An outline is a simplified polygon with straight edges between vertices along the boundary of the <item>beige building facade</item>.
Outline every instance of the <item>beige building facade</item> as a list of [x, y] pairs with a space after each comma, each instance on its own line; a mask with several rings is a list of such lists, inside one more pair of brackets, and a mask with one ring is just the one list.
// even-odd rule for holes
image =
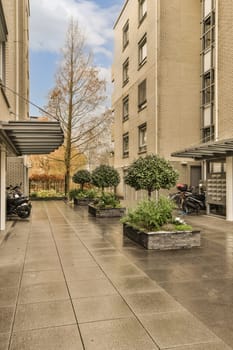
[[63, 141], [63, 133], [58, 122], [35, 122], [29, 121], [29, 19], [30, 11], [29, 0], [0, 0], [0, 230], [4, 230], [6, 222], [6, 186], [10, 181], [13, 186], [22, 182], [26, 191], [28, 183], [26, 155], [31, 154], [45, 154], [49, 153], [61, 145]]
[[[182, 148], [187, 145], [199, 142], [200, 138], [200, 11], [200, 2], [195, 0], [182, 1], [168, 1], [140, 0], [135, 7], [135, 0], [127, 0], [117, 20], [114, 28], [115, 42], [115, 50], [113, 66], [113, 79], [114, 89], [112, 101], [115, 118], [114, 140], [115, 148], [115, 166], [123, 177], [124, 169], [137, 158], [146, 154], [158, 154], [170, 160], [179, 171], [180, 175], [179, 181], [191, 184], [191, 176], [196, 176], [193, 185], [197, 185], [201, 175], [199, 165], [191, 160], [181, 159], [174, 160], [171, 156], [172, 151]], [[139, 193], [135, 193], [122, 183], [119, 188], [120, 194], [125, 197], [140, 196]], [[128, 63], [128, 79], [124, 80], [124, 63]], [[123, 40], [127, 34], [127, 40]]]
[[1, 112], [5, 108], [5, 113], [1, 113], [1, 120], [19, 120], [28, 119], [29, 115], [28, 107], [29, 89], [29, 31], [28, 22], [30, 9], [28, 0], [17, 1], [11, 0], [1, 0], [2, 24], [2, 31], [5, 34], [1, 36], [1, 89], [0, 100]]
[[[233, 102], [232, 94], [233, 90], [233, 49], [232, 40], [233, 4], [231, 0], [188, 0], [184, 1], [172, 0], [137, 0], [137, 7], [134, 0], [127, 0], [114, 26], [115, 39], [115, 50], [113, 66], [113, 74], [114, 90], [112, 100], [115, 117], [115, 130], [114, 134], [115, 150], [115, 167], [123, 174], [128, 165], [140, 155], [154, 153], [162, 156], [171, 161], [180, 174], [179, 181], [195, 186], [202, 181], [207, 191], [207, 211], [212, 214], [225, 216], [229, 220], [233, 220]], [[140, 82], [146, 80], [143, 108], [140, 108]], [[132, 190], [129, 195], [123, 181], [119, 190], [123, 196], [134, 196]], [[140, 152], [140, 125], [144, 125], [144, 145]], [[142, 64], [140, 60], [141, 48], [146, 37], [146, 44], [143, 48], [144, 56]], [[124, 63], [128, 70], [128, 79], [124, 82]], [[126, 117], [124, 117], [124, 100], [128, 102]], [[127, 32], [128, 39], [124, 41]]]

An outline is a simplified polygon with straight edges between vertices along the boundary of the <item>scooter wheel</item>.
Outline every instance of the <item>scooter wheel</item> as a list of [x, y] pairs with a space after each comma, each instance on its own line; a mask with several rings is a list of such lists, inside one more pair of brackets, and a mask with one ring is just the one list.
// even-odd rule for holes
[[31, 212], [31, 208], [27, 207], [28, 206], [24, 206], [20, 208], [17, 212], [17, 213], [20, 218], [24, 218], [24, 219], [29, 217]]

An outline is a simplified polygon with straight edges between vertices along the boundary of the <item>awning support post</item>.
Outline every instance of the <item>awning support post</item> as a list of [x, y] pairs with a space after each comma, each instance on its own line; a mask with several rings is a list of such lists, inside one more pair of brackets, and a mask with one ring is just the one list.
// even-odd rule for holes
[[5, 230], [6, 222], [6, 150], [4, 145], [0, 145], [0, 209], [1, 207], [0, 214], [0, 230]]
[[226, 220], [231, 221], [233, 221], [233, 157], [226, 157]]

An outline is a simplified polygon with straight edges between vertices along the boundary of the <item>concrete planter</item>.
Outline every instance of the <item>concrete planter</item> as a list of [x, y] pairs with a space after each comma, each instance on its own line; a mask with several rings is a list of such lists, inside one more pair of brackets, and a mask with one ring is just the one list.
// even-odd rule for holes
[[93, 201], [93, 199], [87, 198], [80, 199], [74, 198], [73, 201], [74, 205], [86, 206]]
[[92, 215], [96, 217], [122, 217], [125, 213], [126, 208], [101, 208], [103, 209], [98, 208], [93, 205], [89, 204], [88, 207], [88, 212]]
[[162, 250], [187, 249], [194, 247], [200, 247], [200, 231], [168, 231], [146, 232], [140, 231], [124, 223], [123, 227], [123, 231], [124, 235], [147, 249]]

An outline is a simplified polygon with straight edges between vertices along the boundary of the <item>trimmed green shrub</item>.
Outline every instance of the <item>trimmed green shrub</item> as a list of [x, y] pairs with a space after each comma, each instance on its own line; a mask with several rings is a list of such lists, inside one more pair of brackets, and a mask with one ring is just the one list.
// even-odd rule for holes
[[91, 182], [91, 173], [87, 170], [79, 170], [73, 175], [72, 180], [75, 183], [80, 184], [81, 190], [85, 189], [84, 188], [84, 185]]
[[169, 189], [176, 184], [178, 177], [178, 173], [175, 171], [170, 163], [164, 159], [156, 155], [148, 155], [143, 158], [141, 157], [131, 164], [127, 170], [126, 176], [124, 177], [125, 183], [132, 187], [136, 190], [146, 190], [148, 193], [148, 198], [151, 198], [151, 193], [156, 190], [165, 189]]
[[104, 192], [104, 188], [111, 187], [116, 187], [120, 182], [120, 176], [118, 172], [115, 168], [108, 165], [101, 165], [95, 169], [92, 173], [92, 181], [93, 185], [97, 187], [102, 189], [102, 192]]

